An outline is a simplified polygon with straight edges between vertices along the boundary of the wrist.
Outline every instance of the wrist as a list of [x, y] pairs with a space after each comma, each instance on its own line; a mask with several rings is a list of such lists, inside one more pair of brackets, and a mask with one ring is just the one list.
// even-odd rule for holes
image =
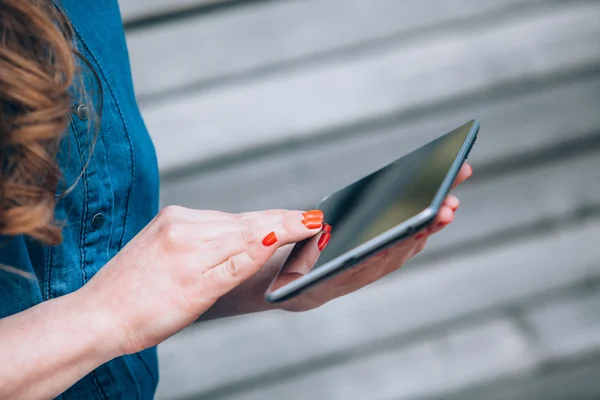
[[83, 334], [87, 336], [90, 352], [102, 363], [107, 362], [126, 353], [126, 335], [118, 317], [107, 302], [100, 296], [94, 292], [93, 288], [87, 285], [77, 291], [69, 295], [72, 304], [75, 309], [75, 313], [81, 317], [85, 328]]

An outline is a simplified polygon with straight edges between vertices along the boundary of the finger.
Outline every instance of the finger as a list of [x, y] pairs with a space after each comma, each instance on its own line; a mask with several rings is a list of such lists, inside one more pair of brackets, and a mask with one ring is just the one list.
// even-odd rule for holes
[[[200, 286], [199, 290], [208, 298], [215, 301], [235, 288], [258, 272], [262, 266], [266, 264], [280, 246], [279, 239], [275, 233], [271, 232], [260, 241], [252, 239], [243, 245], [243, 251], [236, 253], [237, 245], [232, 244], [229, 257], [219, 256], [219, 252], [212, 254], [218, 258], [225, 258], [222, 262], [204, 272], [200, 280]], [[224, 247], [220, 249], [223, 251]]]
[[291, 210], [279, 209], [272, 209], [270, 210], [265, 210], [239, 213], [235, 214], [231, 214], [234, 218], [243, 220], [250, 219], [254, 219], [269, 216], [275, 216], [285, 214]]
[[279, 222], [271, 224], [251, 226], [216, 238], [200, 245], [199, 254], [203, 254], [203, 260], [204, 268], [211, 268], [224, 262], [234, 256], [245, 252], [247, 248], [251, 248], [261, 242], [266, 236], [272, 232], [276, 235], [278, 246], [296, 243], [314, 236], [320, 232], [322, 225], [322, 220], [319, 226], [313, 225], [306, 226], [304, 220], [293, 218], [284, 218]]
[[290, 273], [298, 275], [304, 275], [311, 271], [314, 266], [317, 262], [321, 253], [319, 246], [319, 244], [324, 236], [328, 234], [327, 232], [323, 231], [321, 233], [311, 238], [301, 246], [295, 247], [286, 261], [282, 271], [284, 273]]
[[160, 211], [160, 215], [163, 220], [174, 222], [194, 222], [198, 223], [227, 221], [232, 222], [237, 222], [239, 221], [248, 222], [242, 226], [261, 223], [261, 221], [267, 218], [274, 221], [278, 217], [287, 215], [291, 213], [294, 215], [300, 215], [305, 214], [309, 217], [313, 218], [324, 214], [319, 210], [304, 211], [306, 212], [292, 210], [276, 209], [242, 213], [229, 213], [213, 210], [202, 210], [190, 209], [179, 206], [169, 206]]
[[324, 213], [320, 210], [299, 211], [277, 210], [270, 210], [266, 211], [238, 214], [236, 220], [243, 228], [261, 225], [279, 221], [292, 223], [299, 220], [307, 227], [310, 229], [319, 229], [323, 227]]
[[250, 219], [230, 219], [218, 221], [211, 221], [202, 223], [202, 225], [198, 226], [198, 239], [202, 242], [207, 242], [222, 236], [255, 226], [266, 225], [273, 225], [283, 223], [285, 219], [302, 220], [300, 211], [297, 213], [286, 213], [267, 215]]
[[449, 207], [451, 209], [456, 212], [460, 206], [460, 202], [458, 198], [457, 197], [453, 195], [449, 195], [445, 200], [443, 204], [443, 206]]
[[464, 163], [459, 172], [452, 187], [452, 189], [456, 188], [458, 186], [463, 183], [472, 176], [473, 172], [472, 168], [469, 163]]
[[[276, 225], [293, 226], [297, 225], [298, 220], [302, 222], [310, 229], [317, 229], [322, 223], [322, 219], [318, 218], [323, 212], [308, 212], [281, 210], [271, 210], [263, 212], [247, 213], [245, 217], [240, 217], [241, 214], [230, 214], [220, 215], [218, 211], [207, 216], [201, 215], [203, 212], [198, 213], [190, 217], [184, 222], [201, 223], [201, 225], [196, 227], [196, 232], [192, 235], [198, 242], [207, 242], [215, 239], [221, 236], [233, 233], [253, 226], [270, 225], [274, 230], [281, 231]], [[210, 216], [221, 219], [214, 220], [210, 220]]]
[[250, 227], [256, 225], [263, 225], [270, 222], [268, 221], [300, 220], [307, 226], [312, 227], [309, 229], [316, 229], [322, 227], [324, 217], [324, 213], [319, 210], [312, 210], [303, 212], [299, 211], [275, 210], [269, 210], [271, 211], [253, 213], [239, 214], [237, 220], [241, 225], [243, 227]]
[[453, 220], [455, 215], [453, 210], [449, 207], [443, 206], [437, 216], [431, 228], [431, 234], [437, 233], [450, 224]]
[[191, 209], [179, 206], [168, 206], [161, 210], [157, 217], [166, 222], [193, 222], [200, 223], [212, 221], [225, 221], [234, 219], [233, 215], [224, 212], [213, 210], [199, 210]]

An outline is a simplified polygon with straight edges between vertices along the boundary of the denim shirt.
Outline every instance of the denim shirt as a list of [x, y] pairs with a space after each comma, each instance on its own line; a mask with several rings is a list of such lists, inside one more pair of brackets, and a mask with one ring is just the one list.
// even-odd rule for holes
[[[155, 151], [141, 116], [135, 99], [123, 27], [117, 0], [61, 0], [61, 6], [69, 17], [75, 29], [78, 49], [92, 65], [101, 81], [103, 96], [102, 112], [97, 140], [90, 158], [90, 151], [94, 136], [91, 110], [100, 108], [93, 102], [101, 99], [89, 69], [80, 74], [91, 104], [73, 103], [73, 118], [62, 142], [59, 161], [66, 184], [59, 191], [71, 185], [84, 172], [73, 191], [58, 202], [56, 209], [56, 219], [64, 224], [62, 245], [54, 247], [46, 247], [24, 237], [0, 238], [0, 263], [32, 274], [36, 279], [25, 279], [0, 269], [0, 318], [20, 312], [46, 300], [65, 295], [79, 289], [154, 217], [158, 211], [159, 183]], [[158, 380], [157, 350], [153, 348], [140, 353], [117, 358], [98, 368], [61, 395], [59, 399], [153, 399]]]

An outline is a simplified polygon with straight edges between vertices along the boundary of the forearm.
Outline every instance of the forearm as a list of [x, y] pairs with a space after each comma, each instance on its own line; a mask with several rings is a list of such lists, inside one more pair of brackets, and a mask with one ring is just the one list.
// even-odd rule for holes
[[119, 355], [118, 348], [110, 331], [110, 316], [102, 313], [87, 293], [80, 291], [70, 295], [48, 301], [23, 312], [0, 320], [0, 394], [0, 398], [21, 399], [50, 399], [56, 397], [97, 367]]

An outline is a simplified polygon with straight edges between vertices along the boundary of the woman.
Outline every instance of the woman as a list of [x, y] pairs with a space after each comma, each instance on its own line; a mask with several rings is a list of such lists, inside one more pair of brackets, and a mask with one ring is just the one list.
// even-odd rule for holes
[[[317, 211], [306, 212], [281, 210], [236, 214], [170, 207], [158, 212], [158, 176], [156, 156], [135, 101], [122, 25], [116, 0], [91, 1], [64, 0], [55, 7], [51, 0], [1, 0], [0, 5], [0, 318], [0, 399], [42, 399], [58, 397], [64, 399], [153, 398], [158, 379], [156, 345], [196, 321], [268, 310], [262, 296], [268, 283], [281, 264], [282, 246], [317, 235], [323, 228], [323, 215]], [[323, 289], [285, 303], [281, 308], [291, 311], [306, 311], [365, 286], [396, 269], [424, 247], [428, 236], [451, 222], [459, 201], [450, 195], [437, 218], [434, 232], [422, 232], [385, 255], [359, 268], [358, 273], [334, 279]], [[471, 176], [470, 166], [463, 166], [457, 184]]]

